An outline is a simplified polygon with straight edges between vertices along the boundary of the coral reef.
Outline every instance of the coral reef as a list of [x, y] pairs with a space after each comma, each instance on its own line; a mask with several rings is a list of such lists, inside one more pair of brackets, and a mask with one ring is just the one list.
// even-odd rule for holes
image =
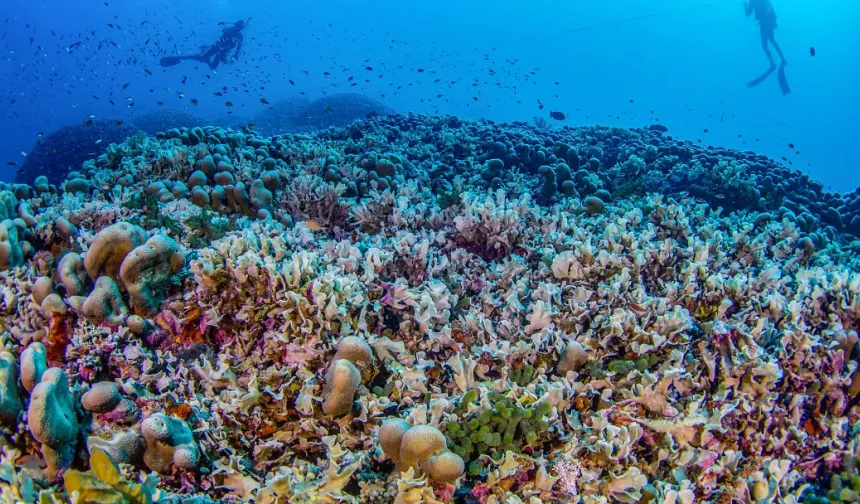
[[[267, 137], [254, 128], [180, 127], [115, 144], [63, 180], [26, 185], [0, 184], [7, 267], [0, 272], [0, 421], [0, 493], [30, 502], [43, 499], [191, 502], [704, 502], [816, 502], [854, 499], [860, 394], [860, 240], [860, 192], [829, 194], [817, 182], [761, 156], [673, 139], [661, 128], [545, 127], [390, 114], [355, 121], [342, 128]], [[140, 470], [160, 473], [140, 481]]]

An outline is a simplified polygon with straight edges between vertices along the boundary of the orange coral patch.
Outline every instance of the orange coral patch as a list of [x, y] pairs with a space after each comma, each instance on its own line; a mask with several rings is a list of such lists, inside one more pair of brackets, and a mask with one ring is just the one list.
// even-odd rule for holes
[[61, 366], [65, 361], [65, 351], [66, 347], [71, 341], [69, 334], [69, 325], [64, 314], [52, 313], [46, 338], [44, 343], [46, 350], [48, 363], [52, 366]]

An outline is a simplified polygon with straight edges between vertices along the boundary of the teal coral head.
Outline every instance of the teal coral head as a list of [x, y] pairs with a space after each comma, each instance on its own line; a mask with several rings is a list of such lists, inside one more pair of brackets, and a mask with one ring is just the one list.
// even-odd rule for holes
[[18, 229], [16, 224], [11, 220], [7, 220], [0, 222], [0, 270], [8, 270], [14, 268], [23, 264], [24, 256], [23, 250], [19, 242]]
[[44, 372], [40, 381], [32, 391], [28, 411], [28, 426], [33, 437], [42, 444], [42, 452], [47, 464], [46, 476], [53, 480], [60, 470], [67, 468], [71, 465], [80, 428], [76, 415], [67, 375], [61, 368], [50, 368]]
[[19, 394], [17, 384], [17, 363], [13, 354], [4, 351], [0, 353], [0, 423], [11, 426], [16, 424], [18, 416], [23, 408]]
[[41, 381], [43, 373], [48, 369], [47, 358], [47, 352], [45, 346], [40, 342], [33, 342], [21, 353], [20, 360], [21, 380], [24, 387], [28, 392], [32, 392], [35, 387]]

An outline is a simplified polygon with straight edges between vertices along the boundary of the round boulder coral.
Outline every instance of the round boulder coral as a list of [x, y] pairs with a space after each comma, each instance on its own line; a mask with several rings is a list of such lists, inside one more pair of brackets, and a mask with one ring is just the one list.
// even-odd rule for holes
[[355, 393], [361, 381], [361, 376], [360, 372], [353, 363], [345, 359], [340, 359], [334, 361], [327, 375], [326, 383], [323, 392], [323, 402], [322, 407], [325, 414], [333, 416], [340, 416], [349, 412], [352, 408]]
[[378, 434], [379, 443], [385, 453], [399, 466], [400, 462], [400, 448], [404, 434], [409, 430], [411, 426], [406, 420], [399, 418], [390, 418], [385, 420], [379, 429]]
[[107, 381], [103, 381], [94, 384], [81, 398], [82, 406], [88, 411], [96, 413], [103, 413], [111, 410], [117, 406], [122, 399], [117, 386], [114, 382]]
[[84, 260], [78, 253], [66, 253], [60, 260], [57, 266], [57, 276], [61, 285], [65, 288], [66, 295], [73, 296], [78, 296], [86, 294], [89, 278], [84, 266]]
[[122, 299], [121, 294], [115, 282], [110, 277], [104, 276], [98, 279], [93, 290], [90, 294], [83, 302], [80, 309], [85, 317], [92, 322], [101, 322], [105, 321], [113, 325], [119, 325], [123, 323], [128, 315], [128, 311]]
[[199, 461], [199, 449], [187, 424], [182, 420], [167, 416], [162, 413], [157, 413], [144, 420], [141, 424], [141, 431], [146, 441], [146, 450], [144, 454], [144, 462], [151, 470], [164, 474], [170, 472], [171, 466], [175, 464], [177, 468], [187, 470], [194, 469]]
[[447, 449], [447, 442], [444, 435], [435, 427], [427, 425], [416, 426], [411, 428], [405, 420], [397, 419], [387, 419], [379, 429], [379, 441], [383, 451], [396, 463], [396, 469], [401, 471], [411, 468], [419, 469], [436, 482], [443, 483], [453, 482], [465, 472], [465, 463], [461, 457]]
[[133, 308], [140, 313], [149, 314], [157, 311], [163, 300], [166, 289], [170, 281], [170, 277], [178, 272], [184, 266], [184, 257], [180, 247], [172, 238], [162, 235], [155, 235], [144, 244], [131, 251], [123, 262], [120, 271], [120, 275], [129, 294], [130, 301]]
[[25, 389], [30, 393], [41, 380], [44, 373], [48, 368], [47, 361], [47, 352], [45, 346], [40, 342], [33, 342], [21, 353], [20, 360], [21, 381]]
[[7, 270], [22, 265], [24, 258], [24, 253], [18, 237], [18, 226], [11, 220], [0, 221], [0, 270]]
[[120, 268], [127, 255], [134, 249], [142, 245], [147, 239], [147, 234], [145, 230], [138, 226], [122, 222], [103, 228], [96, 236], [89, 248], [84, 259], [85, 270], [93, 281], [102, 276], [107, 276], [115, 280], [119, 280]]

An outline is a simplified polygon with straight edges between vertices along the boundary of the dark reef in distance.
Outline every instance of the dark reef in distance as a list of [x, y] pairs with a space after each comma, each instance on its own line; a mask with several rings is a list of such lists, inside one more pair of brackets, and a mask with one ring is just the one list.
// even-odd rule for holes
[[111, 143], [120, 143], [129, 138], [143, 133], [138, 127], [115, 120], [95, 120], [86, 124], [69, 125], [52, 132], [41, 139], [28, 155], [15, 177], [15, 183], [33, 184], [36, 178], [42, 175], [46, 176], [51, 183], [57, 184], [61, 182], [69, 171], [79, 169], [83, 162], [99, 157]]
[[[15, 178], [15, 182], [32, 184], [38, 176], [45, 175], [51, 183], [59, 184], [69, 171], [80, 169], [83, 162], [100, 156], [111, 143], [120, 143], [128, 138], [142, 133], [153, 135], [174, 128], [191, 128], [204, 125], [211, 125], [239, 129], [249, 124], [247, 118], [235, 117], [220, 118], [214, 121], [186, 111], [173, 109], [161, 109], [138, 117], [129, 123], [110, 119], [96, 120], [91, 123], [66, 126], [47, 135], [30, 153]], [[354, 121], [375, 115], [387, 115], [393, 113], [392, 109], [371, 98], [355, 93], [344, 93], [325, 96], [313, 101], [303, 97], [293, 97], [278, 101], [252, 119], [252, 123], [257, 131], [266, 136], [288, 133], [309, 132], [330, 127], [343, 127]]]
[[273, 103], [269, 109], [257, 115], [253, 122], [256, 131], [265, 136], [288, 133], [306, 132], [333, 127], [345, 127], [354, 121], [377, 115], [393, 115], [394, 110], [373, 99], [357, 93], [343, 93], [325, 96], [313, 101], [300, 97], [289, 98]]

